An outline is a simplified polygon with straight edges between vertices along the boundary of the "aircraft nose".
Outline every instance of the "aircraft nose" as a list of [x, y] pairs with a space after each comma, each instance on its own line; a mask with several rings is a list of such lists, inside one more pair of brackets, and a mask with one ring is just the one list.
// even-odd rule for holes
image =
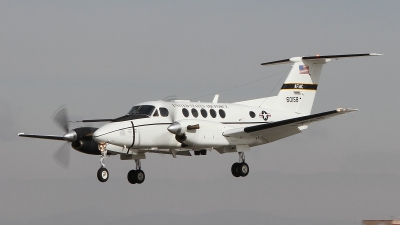
[[93, 134], [93, 139], [97, 142], [99, 143], [110, 142], [112, 141], [112, 137], [115, 130], [107, 124], [97, 129]]
[[102, 137], [104, 133], [104, 131], [100, 128], [96, 130], [93, 134], [93, 136], [92, 136], [95, 141], [99, 143], [104, 142], [103, 139], [103, 137]]
[[130, 126], [131, 128], [130, 123], [124, 122], [112, 122], [102, 126], [93, 133], [93, 138], [96, 142], [101, 143], [107, 143], [116, 144], [123, 143], [127, 136], [125, 136], [125, 130], [129, 128]]

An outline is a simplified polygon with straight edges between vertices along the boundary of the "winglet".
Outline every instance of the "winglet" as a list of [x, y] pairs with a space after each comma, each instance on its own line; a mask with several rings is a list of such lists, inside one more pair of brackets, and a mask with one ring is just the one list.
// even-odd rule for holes
[[381, 56], [385, 54], [374, 53], [370, 53], [370, 56]]

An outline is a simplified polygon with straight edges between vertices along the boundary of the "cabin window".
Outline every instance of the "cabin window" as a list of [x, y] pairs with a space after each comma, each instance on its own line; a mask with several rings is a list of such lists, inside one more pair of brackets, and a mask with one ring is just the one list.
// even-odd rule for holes
[[185, 117], [188, 117], [189, 115], [189, 113], [187, 109], [185, 107], [184, 109], [183, 107], [182, 112]]
[[219, 110], [219, 114], [221, 118], [225, 118], [226, 116], [225, 111], [221, 109]]
[[250, 111], [249, 114], [251, 118], [254, 118], [255, 117], [255, 113], [252, 111]]
[[210, 109], [210, 113], [211, 117], [216, 118], [216, 111], [214, 109]]
[[198, 116], [198, 111], [194, 108], [191, 110], [193, 117], [197, 118]]
[[168, 109], [161, 107], [159, 108], [161, 116], [163, 117], [167, 117], [169, 114], [169, 113]]
[[208, 114], [206, 110], [205, 109], [201, 109], [200, 111], [202, 116], [205, 118], [206, 118]]
[[158, 117], [159, 115], [158, 110], [156, 109], [153, 115], [153, 117]]

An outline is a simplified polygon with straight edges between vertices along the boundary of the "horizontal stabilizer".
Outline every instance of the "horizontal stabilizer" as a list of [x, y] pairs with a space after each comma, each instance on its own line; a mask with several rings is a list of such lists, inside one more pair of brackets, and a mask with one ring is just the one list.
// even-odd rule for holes
[[364, 54], [354, 54], [334, 55], [318, 55], [314, 56], [296, 57], [275, 61], [263, 63], [260, 65], [271, 65], [284, 64], [297, 62], [301, 60], [311, 60], [309, 61], [324, 59], [334, 59], [345, 58], [354, 57], [373, 56], [379, 56], [384, 54], [372, 53], [366, 53]]

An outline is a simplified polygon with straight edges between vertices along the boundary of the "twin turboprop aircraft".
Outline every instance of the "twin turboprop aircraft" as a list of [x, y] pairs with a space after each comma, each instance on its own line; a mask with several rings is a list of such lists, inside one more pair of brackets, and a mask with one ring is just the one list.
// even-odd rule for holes
[[[171, 154], [174, 158], [178, 156], [192, 156], [191, 151], [196, 155], [206, 155], [207, 150], [215, 150], [222, 154], [236, 152], [239, 156], [239, 161], [232, 165], [231, 170], [234, 177], [246, 177], [249, 172], [249, 167], [245, 160], [245, 153], [252, 147], [269, 143], [300, 133], [311, 123], [327, 119], [355, 111], [356, 109], [342, 108], [310, 115], [323, 65], [333, 59], [367, 56], [377, 56], [382, 54], [370, 53], [365, 54], [330, 55], [320, 56], [299, 57], [264, 63], [260, 65], [271, 65], [293, 63], [293, 67], [282, 86], [277, 96], [268, 97], [232, 103], [218, 103], [218, 94], [212, 102], [191, 102], [187, 100], [155, 101], [144, 102], [134, 106], [125, 116], [114, 119], [84, 120], [80, 122], [110, 122], [99, 128], [89, 127], [81, 127], [70, 130], [65, 108], [61, 108], [54, 116], [54, 120], [65, 130], [66, 134], [62, 136], [28, 134], [20, 133], [19, 136], [24, 137], [67, 141], [71, 143], [72, 148], [86, 154], [100, 155], [101, 166], [97, 174], [99, 181], [106, 182], [109, 177], [109, 173], [105, 166], [104, 159], [111, 155], [119, 155], [121, 160], [134, 160], [137, 168], [128, 172], [128, 181], [133, 184], [141, 184], [145, 179], [145, 174], [142, 170], [140, 160], [145, 159], [147, 153]], [[60, 158], [61, 163], [68, 164], [59, 156], [66, 153], [56, 153], [55, 158]]]

